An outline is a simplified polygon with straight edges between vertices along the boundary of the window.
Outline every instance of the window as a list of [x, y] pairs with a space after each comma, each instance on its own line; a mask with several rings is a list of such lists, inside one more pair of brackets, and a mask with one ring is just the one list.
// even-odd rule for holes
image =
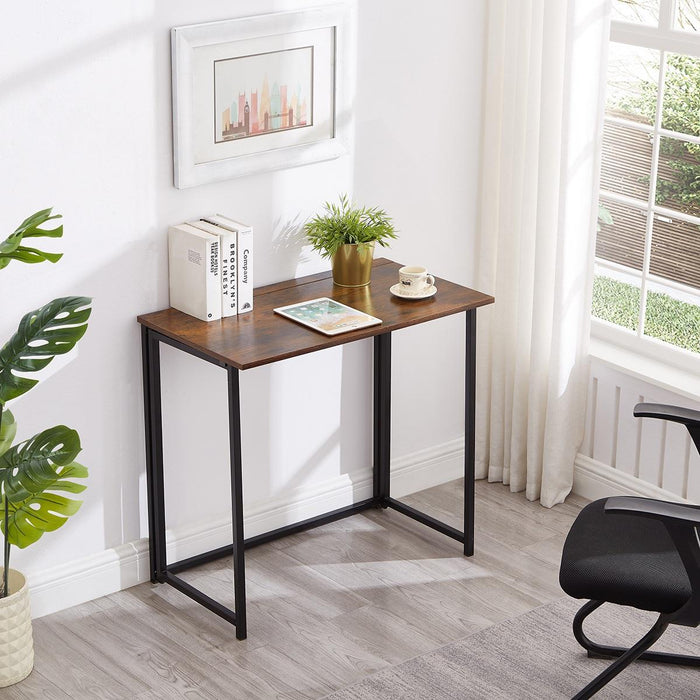
[[634, 339], [636, 349], [646, 344], [659, 351], [659, 340], [691, 353], [700, 353], [700, 33], [700, 0], [614, 0], [608, 66], [593, 304], [593, 317], [601, 320], [595, 328]]

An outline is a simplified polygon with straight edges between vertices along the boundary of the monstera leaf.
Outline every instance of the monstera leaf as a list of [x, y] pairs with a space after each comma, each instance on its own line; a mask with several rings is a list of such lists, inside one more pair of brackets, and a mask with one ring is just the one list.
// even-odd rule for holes
[[[37, 541], [44, 532], [56, 530], [64, 524], [68, 517], [76, 513], [82, 502], [65, 497], [62, 493], [80, 494], [86, 486], [72, 480], [88, 477], [88, 469], [74, 461], [81, 448], [77, 432], [65, 426], [59, 425], [41, 432], [32, 438], [9, 449], [0, 456], [0, 481], [3, 485], [5, 497], [0, 504], [0, 526], [9, 543], [23, 548]], [[7, 507], [7, 531], [5, 531], [5, 507]]]
[[37, 371], [48, 365], [55, 356], [69, 352], [85, 333], [91, 310], [89, 306], [91, 299], [87, 297], [66, 297], [56, 299], [37, 310], [29, 312], [22, 318], [16, 332], [0, 351], [0, 404], [27, 392], [38, 380], [20, 376], [16, 372], [24, 373]]
[[11, 446], [16, 434], [17, 426], [13, 414], [6, 408], [2, 411], [0, 427], [0, 455], [7, 451]]
[[0, 245], [0, 269], [6, 267], [12, 259], [27, 263], [38, 263], [46, 261], [54, 263], [61, 258], [63, 254], [50, 253], [22, 245], [24, 238], [41, 237], [57, 238], [62, 236], [64, 230], [62, 225], [52, 229], [44, 229], [39, 227], [49, 220], [60, 218], [61, 214], [51, 215], [52, 208], [37, 212], [28, 218], [6, 239]]

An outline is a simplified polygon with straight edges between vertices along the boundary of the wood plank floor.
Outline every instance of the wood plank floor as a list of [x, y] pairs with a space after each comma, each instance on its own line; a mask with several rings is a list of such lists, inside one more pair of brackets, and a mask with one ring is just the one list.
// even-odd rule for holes
[[[151, 700], [156, 698], [221, 699], [319, 698], [373, 673], [564, 596], [557, 583], [559, 558], [564, 537], [584, 501], [575, 497], [549, 511], [502, 486], [479, 481], [477, 485], [476, 550], [474, 558], [461, 557], [459, 544], [393, 511], [371, 511], [253, 549], [246, 553], [249, 639], [237, 642], [233, 628], [169, 586], [146, 584], [34, 621], [35, 669], [24, 682], [0, 691], [3, 700], [89, 698]], [[455, 481], [402, 499], [461, 529], [461, 481]], [[214, 597], [233, 607], [230, 561], [220, 560], [181, 575]]]

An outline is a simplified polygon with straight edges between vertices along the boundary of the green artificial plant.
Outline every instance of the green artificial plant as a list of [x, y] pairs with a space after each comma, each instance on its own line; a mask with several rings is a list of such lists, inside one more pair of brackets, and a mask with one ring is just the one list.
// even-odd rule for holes
[[[72, 296], [55, 299], [42, 307], [24, 315], [15, 333], [0, 350], [0, 529], [4, 535], [3, 554], [3, 576], [0, 585], [0, 598], [9, 595], [8, 581], [10, 546], [26, 547], [39, 539], [44, 532], [56, 530], [72, 515], [76, 513], [82, 502], [62, 495], [80, 493], [86, 486], [74, 480], [86, 478], [89, 472], [84, 466], [74, 461], [81, 449], [78, 433], [62, 424], [42, 431], [30, 439], [14, 444], [17, 428], [14, 417], [5, 404], [30, 390], [40, 380], [27, 376], [46, 367], [55, 356], [69, 352], [85, 333], [91, 310], [89, 297]], [[50, 253], [25, 245], [27, 239], [39, 237], [57, 238], [62, 236], [64, 227], [43, 228], [43, 224], [61, 216], [51, 214], [51, 208], [30, 215], [0, 246], [0, 270], [14, 260], [25, 263], [57, 262], [63, 254]]]
[[332, 258], [343, 244], [367, 244], [375, 242], [382, 246], [388, 246], [388, 240], [397, 238], [392, 220], [385, 211], [376, 207], [359, 207], [352, 204], [347, 195], [343, 193], [338, 204], [324, 202], [325, 213], [317, 215], [305, 224], [304, 231], [314, 250], [318, 251], [323, 257]]

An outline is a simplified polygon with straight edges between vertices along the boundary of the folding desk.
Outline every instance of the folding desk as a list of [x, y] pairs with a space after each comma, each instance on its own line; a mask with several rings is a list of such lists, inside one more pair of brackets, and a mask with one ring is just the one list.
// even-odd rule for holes
[[[467, 557], [473, 555], [474, 531], [474, 464], [476, 308], [494, 302], [492, 297], [436, 277], [437, 295], [423, 300], [405, 300], [391, 296], [389, 288], [397, 282], [400, 265], [385, 259], [374, 260], [371, 285], [357, 289], [334, 286], [328, 272], [255, 289], [253, 312], [212, 322], [204, 322], [171, 308], [137, 317], [142, 327], [142, 344], [151, 582], [167, 583], [235, 625], [237, 639], [246, 638], [245, 549], [376, 507], [392, 508], [460, 542]], [[373, 401], [373, 495], [370, 499], [251, 538], [244, 539], [243, 514], [239, 371], [366, 338], [374, 338]], [[466, 319], [464, 532], [460, 531], [390, 497], [391, 349], [391, 333], [396, 330], [464, 311]], [[167, 563], [159, 348], [162, 342], [225, 369], [227, 374], [233, 544], [174, 563]], [[328, 297], [382, 319], [382, 324], [329, 337], [275, 314], [272, 309], [320, 297]], [[189, 568], [233, 554], [234, 611], [203, 593], [176, 575]]]

